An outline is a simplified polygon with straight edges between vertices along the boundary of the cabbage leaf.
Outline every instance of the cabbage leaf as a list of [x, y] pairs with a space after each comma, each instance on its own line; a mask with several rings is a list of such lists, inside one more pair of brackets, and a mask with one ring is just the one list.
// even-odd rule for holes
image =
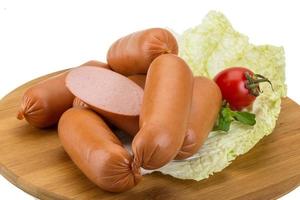
[[[263, 92], [256, 100], [253, 105], [251, 112], [256, 114], [256, 122], [255, 126], [249, 126], [241, 124], [237, 122], [233, 122], [227, 135], [220, 131], [211, 132], [204, 144], [195, 155], [191, 158], [181, 162], [173, 161], [159, 169], [155, 170], [181, 179], [193, 179], [198, 181], [207, 178], [214, 173], [222, 170], [230, 164], [238, 156], [246, 153], [252, 148], [265, 136], [272, 132], [276, 124], [281, 108], [281, 97], [286, 96], [285, 73], [285, 61], [283, 48], [269, 45], [256, 46], [249, 43], [248, 37], [234, 30], [231, 24], [222, 13], [211, 10], [200, 25], [186, 30], [183, 34], [178, 35], [178, 39], [180, 56], [186, 61], [193, 71], [194, 75], [200, 75], [212, 78], [220, 71], [228, 67], [235, 66], [244, 66], [259, 74], [268, 77], [271, 81], [274, 88], [274, 93], [268, 84], [261, 84], [261, 88]], [[149, 173], [153, 171], [143, 170], [144, 173]]]

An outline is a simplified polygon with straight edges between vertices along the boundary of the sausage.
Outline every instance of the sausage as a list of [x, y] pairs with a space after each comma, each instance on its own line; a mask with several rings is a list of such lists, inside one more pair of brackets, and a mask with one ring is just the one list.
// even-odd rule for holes
[[[139, 130], [139, 116], [133, 117], [127, 117], [121, 116], [118, 118], [114, 118], [114, 124], [115, 124], [119, 127], [123, 127], [122, 129], [131, 136], [135, 136], [136, 134]], [[146, 75], [142, 75], [136, 74], [138, 75], [132, 75], [127, 77], [134, 82], [143, 89], [144, 89], [145, 82], [146, 78]], [[112, 121], [109, 122], [113, 123]]]
[[148, 72], [144, 91], [144, 95], [139, 124], [141, 128], [133, 140], [132, 144], [132, 148], [134, 156], [134, 163], [137, 167], [141, 166], [146, 169], [156, 169], [162, 167], [173, 159], [177, 154], [182, 146], [185, 135], [191, 105], [193, 86], [193, 76], [191, 71], [186, 63], [182, 59], [175, 55], [171, 54], [164, 54], [155, 59], [152, 63]]
[[112, 192], [120, 192], [128, 190], [138, 184], [142, 177], [139, 168], [132, 168], [132, 157], [126, 149], [122, 145], [119, 139], [113, 134], [109, 128], [101, 118], [101, 117], [89, 109], [81, 108], [71, 108], [62, 115], [58, 125], [58, 135], [63, 147], [73, 161], [77, 166], [91, 181], [104, 190]]
[[146, 76], [147, 75], [138, 74], [134, 75], [131, 75], [127, 77], [138, 85], [139, 85], [143, 90], [145, 86]]
[[73, 94], [87, 104], [92, 109], [96, 111], [114, 125], [120, 129], [131, 135], [135, 135], [139, 129], [138, 122], [138, 114], [139, 116], [143, 95], [143, 90], [136, 84], [128, 78], [110, 70], [93, 67], [82, 67], [71, 71], [66, 79], [66, 85]]
[[[138, 74], [139, 75], [132, 75], [127, 77], [138, 85], [143, 89], [144, 89], [145, 82], [146, 78], [146, 75], [142, 75]], [[73, 102], [73, 107], [86, 107], [87, 109], [88, 105], [87, 104], [82, 101], [82, 100], [77, 97], [76, 96]]]
[[220, 109], [222, 104], [222, 97], [221, 92], [219, 88], [216, 83], [212, 80], [204, 77], [195, 77], [194, 80], [192, 104], [188, 122], [188, 126], [183, 144], [180, 150], [175, 159], [180, 160], [185, 159], [191, 156], [196, 153], [203, 144], [207, 137], [209, 133], [212, 129], [216, 120]]
[[152, 61], [157, 57], [162, 54], [171, 53], [178, 54], [178, 47], [177, 42], [175, 38], [168, 30], [160, 28], [152, 28], [132, 33], [119, 39], [113, 43], [109, 50], [107, 54], [107, 61], [113, 70], [126, 76], [136, 74], [146, 74], [149, 67]]
[[[139, 129], [139, 116], [134, 117], [120, 116], [118, 117], [114, 117], [113, 120], [107, 119], [109, 123], [112, 123], [119, 127], [122, 127], [120, 128], [131, 136], [135, 136]], [[127, 77], [134, 82], [142, 88], [144, 88], [145, 83], [146, 75], [132, 75]], [[73, 107], [83, 107], [87, 108], [89, 107], [87, 104], [77, 97], [76, 96], [73, 102]]]
[[[49, 127], [56, 124], [61, 116], [68, 108], [72, 107], [74, 96], [65, 86], [65, 79], [69, 71], [67, 71], [60, 74], [42, 81], [34, 85], [27, 90], [22, 97], [21, 104], [17, 117], [19, 120], [26, 119], [28, 123], [38, 128], [44, 128]], [[107, 69], [108, 65], [98, 61], [90, 61], [82, 65], [88, 65], [92, 64], [101, 67], [106, 67]]]
[[67, 76], [68, 72], [63, 73], [45, 80], [38, 83], [29, 88], [24, 94], [22, 98], [21, 105], [17, 117], [19, 120], [26, 119], [28, 123], [38, 128], [44, 128], [49, 127], [56, 124], [63, 113], [72, 106], [72, 104], [74, 97], [64, 85], [65, 77]]
[[[108, 69], [110, 69], [109, 65], [105, 63], [100, 62], [100, 61], [95, 60], [91, 60], [87, 62], [86, 62], [81, 65], [80, 66], [80, 67], [85, 66], [91, 66], [100, 67]], [[86, 108], [88, 107], [87, 104], [86, 104], [81, 100], [79, 98], [75, 97], [73, 101], [73, 107], [86, 107]]]

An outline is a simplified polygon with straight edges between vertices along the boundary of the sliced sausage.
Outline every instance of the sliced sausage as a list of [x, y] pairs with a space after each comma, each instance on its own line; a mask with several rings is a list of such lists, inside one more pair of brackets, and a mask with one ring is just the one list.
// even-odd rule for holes
[[[100, 67], [108, 69], [110, 69], [109, 65], [105, 63], [100, 62], [100, 61], [95, 60], [91, 60], [87, 62], [82, 64], [81, 66], [80, 64], [80, 68], [82, 66], [91, 66]], [[88, 105], [86, 104], [81, 100], [79, 98], [75, 97], [73, 101], [73, 107], [88, 107]]]
[[132, 168], [132, 157], [126, 149], [122, 145], [118, 138], [113, 134], [109, 128], [101, 118], [101, 117], [89, 109], [81, 108], [71, 108], [63, 114], [59, 122], [58, 129], [59, 138], [65, 150], [76, 165], [91, 181], [104, 190], [112, 192], [120, 192], [128, 190], [135, 186], [141, 179], [140, 168]]
[[136, 32], [121, 38], [114, 42], [110, 48], [107, 54], [107, 61], [113, 70], [126, 76], [136, 74], [143, 74], [147, 73], [147, 71], [152, 61], [157, 57], [162, 54], [170, 53], [177, 54], [178, 52], [178, 47], [177, 42], [175, 38], [168, 30], [160, 28], [152, 28]]
[[[132, 136], [135, 136], [136, 134], [139, 130], [139, 116], [133, 117], [119, 116], [114, 118], [114, 124], [119, 127], [123, 127], [121, 128], [127, 133]], [[145, 82], [146, 78], [146, 75], [132, 75], [127, 77], [138, 85], [143, 89], [144, 89]], [[113, 123], [112, 120], [111, 123]]]
[[175, 159], [181, 160], [189, 157], [196, 153], [203, 144], [207, 137], [209, 133], [212, 129], [217, 118], [222, 102], [222, 97], [221, 92], [219, 88], [216, 83], [212, 80], [204, 77], [195, 77], [194, 80], [192, 104], [188, 122], [188, 126], [184, 142], [180, 150]]
[[143, 102], [141, 111], [139, 124], [141, 129], [134, 138], [132, 144], [132, 148], [134, 155], [134, 165], [141, 166], [146, 169], [156, 169], [161, 167], [171, 161], [177, 154], [182, 146], [185, 135], [191, 105], [193, 86], [193, 76], [191, 71], [186, 63], [182, 59], [175, 55], [171, 54], [164, 54], [155, 59], [150, 66], [147, 76], [145, 85]]
[[[49, 127], [56, 124], [61, 116], [68, 108], [72, 107], [74, 97], [72, 93], [66, 88], [65, 83], [65, 79], [69, 71], [67, 71], [60, 74], [42, 81], [34, 85], [27, 90], [24, 94], [21, 101], [21, 105], [18, 113], [17, 118], [21, 120], [25, 118], [28, 122], [30, 124], [38, 128], [44, 128]], [[97, 61], [89, 61], [81, 66], [88, 64], [88, 65], [92, 64], [99, 67], [103, 67], [107, 68], [109, 66], [107, 64]]]
[[138, 114], [139, 116], [143, 95], [143, 90], [136, 84], [128, 78], [110, 70], [93, 67], [82, 67], [71, 71], [67, 77], [66, 84], [69, 89], [73, 94], [84, 102], [92, 109], [100, 114], [118, 128], [132, 135], [136, 134], [138, 130]]
[[[146, 75], [141, 75], [137, 74], [139, 75], [132, 75], [127, 77], [134, 82], [142, 88], [144, 89], [145, 82], [146, 78]], [[73, 107], [88, 107], [88, 105], [82, 101], [82, 100], [77, 97], [76, 96], [73, 102]]]

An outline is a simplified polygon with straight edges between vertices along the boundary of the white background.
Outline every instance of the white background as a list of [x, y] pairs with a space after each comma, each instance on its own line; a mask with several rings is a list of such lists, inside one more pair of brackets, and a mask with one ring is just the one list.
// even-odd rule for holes
[[[206, 1], [157, 1], [153, 0], [145, 1], [65, 1], [34, 1], [30, 0], [20, 1], [6, 1], [0, 0], [0, 98], [16, 87], [32, 79], [45, 74], [66, 68], [75, 66], [91, 59], [105, 60], [106, 51], [112, 42], [121, 36], [140, 29], [152, 27], [168, 27], [179, 33], [192, 26], [200, 24], [203, 17], [211, 10], [217, 10], [223, 12], [231, 22], [236, 30], [249, 36], [251, 42], [255, 44], [269, 44], [284, 46], [286, 55], [286, 71], [288, 90], [288, 96], [300, 103], [300, 97], [299, 88], [300, 84], [299, 71], [300, 66], [299, 57], [300, 38], [299, 23], [300, 18], [299, 5], [294, 1], [216, 1], [212, 0]], [[33, 199], [0, 176], [0, 186], [1, 198], [10, 200], [27, 199]], [[281, 199], [284, 200], [300, 199], [300, 189], [298, 188]]]

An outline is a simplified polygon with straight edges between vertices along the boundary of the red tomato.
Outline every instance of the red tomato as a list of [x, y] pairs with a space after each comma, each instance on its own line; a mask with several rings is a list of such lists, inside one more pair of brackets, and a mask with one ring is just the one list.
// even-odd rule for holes
[[232, 110], [240, 110], [252, 104], [260, 92], [259, 83], [262, 82], [267, 82], [272, 83], [268, 79], [260, 75], [254, 73], [250, 70], [246, 68], [242, 67], [232, 67], [224, 70], [220, 72], [216, 75], [214, 79], [217, 84], [220, 88], [222, 93], [223, 99], [227, 101], [229, 105]]

